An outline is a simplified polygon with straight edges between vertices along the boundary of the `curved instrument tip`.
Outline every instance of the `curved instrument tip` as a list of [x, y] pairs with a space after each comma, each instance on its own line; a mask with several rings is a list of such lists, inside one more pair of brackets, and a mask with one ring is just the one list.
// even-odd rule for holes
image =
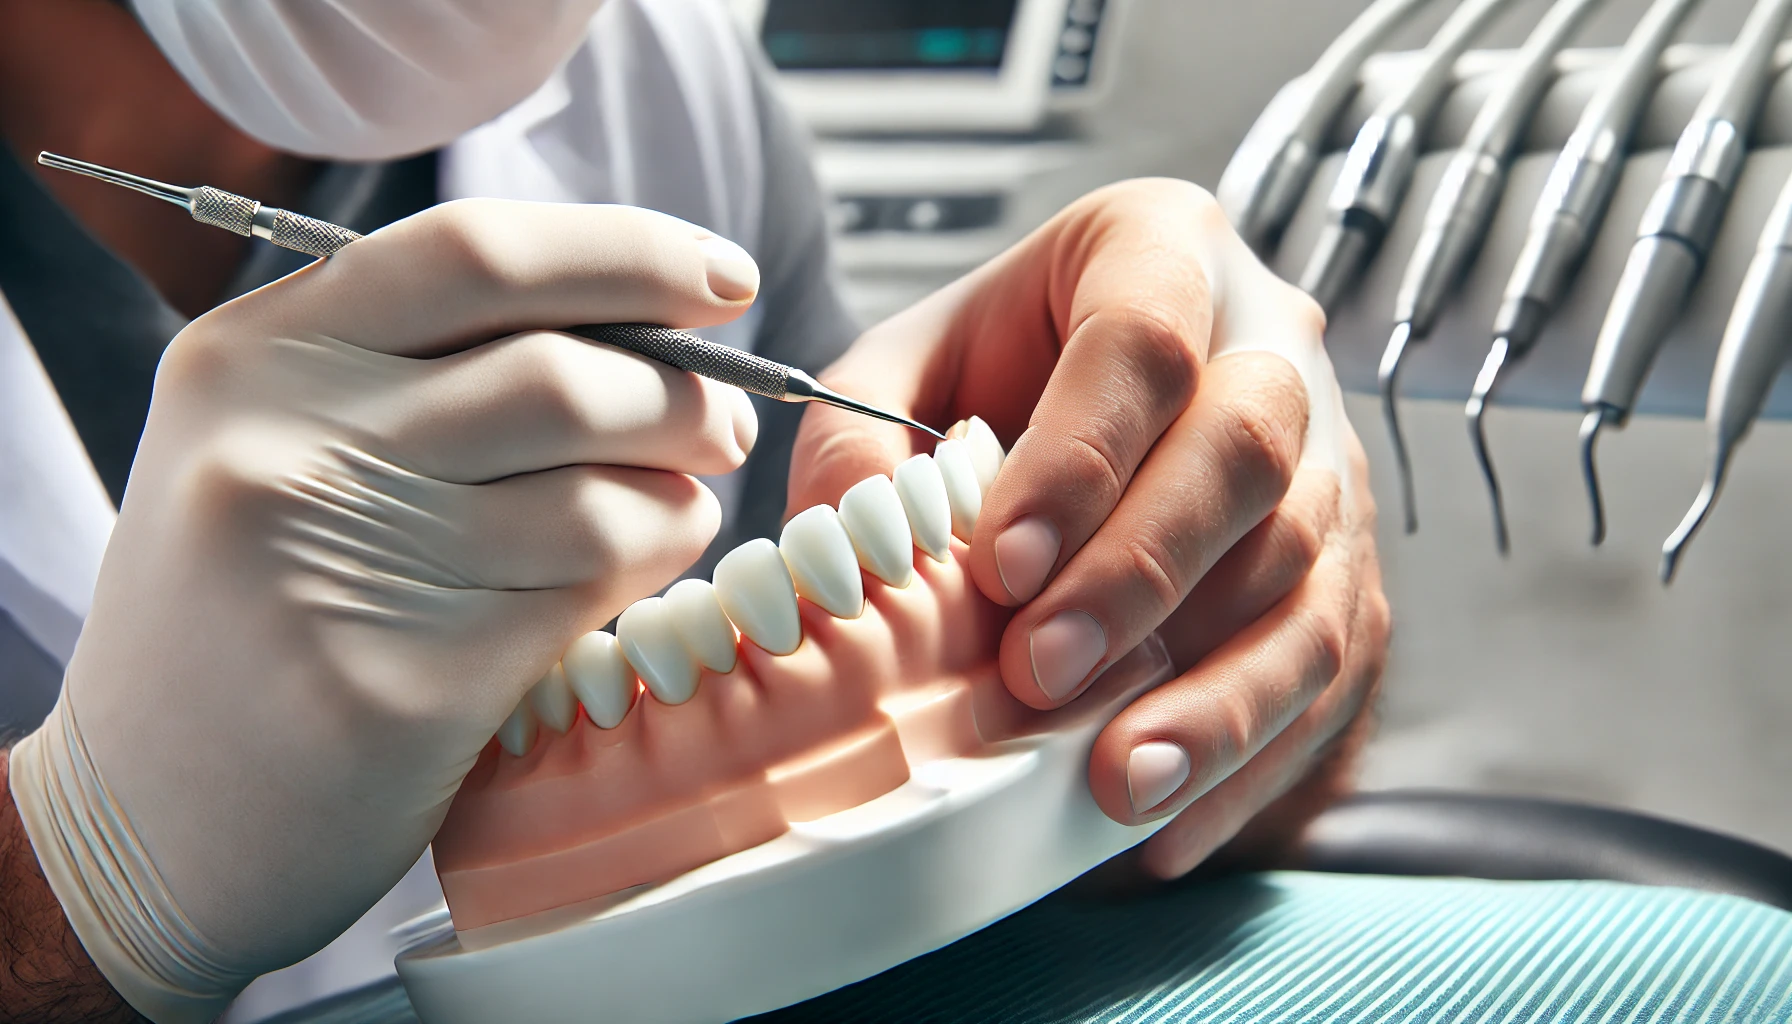
[[1409, 455], [1400, 424], [1396, 400], [1396, 391], [1398, 372], [1412, 333], [1410, 323], [1403, 322], [1396, 325], [1380, 364], [1378, 377], [1383, 413], [1400, 480], [1403, 503], [1405, 533], [1414, 534], [1418, 528], [1415, 487]]
[[1495, 341], [1477, 377], [1465, 410], [1471, 444], [1489, 494], [1496, 549], [1502, 558], [1508, 556], [1510, 551], [1509, 537], [1500, 485], [1490, 457], [1484, 426], [1484, 417], [1489, 399], [1509, 350], [1508, 340], [1502, 337]]
[[1719, 446], [1712, 468], [1693, 503], [1678, 526], [1663, 544], [1660, 577], [1664, 585], [1671, 584], [1682, 555], [1709, 515], [1724, 481], [1728, 458], [1728, 448]]
[[1580, 428], [1580, 445], [1582, 469], [1589, 500], [1592, 521], [1591, 544], [1596, 547], [1603, 543], [1606, 533], [1606, 521], [1596, 461], [1596, 448], [1598, 436], [1608, 417], [1608, 410], [1602, 406], [1588, 412]]

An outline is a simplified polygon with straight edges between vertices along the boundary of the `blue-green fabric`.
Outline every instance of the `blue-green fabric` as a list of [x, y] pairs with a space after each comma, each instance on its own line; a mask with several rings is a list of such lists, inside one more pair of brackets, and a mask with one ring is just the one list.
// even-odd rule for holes
[[[1389, 1022], [1640, 1022], [1765, 1024], [1792, 1021], [1792, 914], [1736, 897], [1599, 882], [1519, 882], [1275, 873], [1191, 883], [1121, 898], [1072, 887], [949, 947], [818, 999], [751, 1019], [756, 1024], [1082, 1024]], [[417, 1024], [396, 979], [280, 1018], [278, 1024]], [[593, 992], [593, 1020], [603, 1020], [601, 993]]]
[[1792, 1020], [1792, 914], [1737, 897], [1600, 882], [1520, 882], [1276, 873], [1229, 878], [1121, 899], [1064, 891], [978, 934], [860, 984], [755, 1020], [756, 1024], [915, 1022], [1022, 1024], [1189, 1022], [1776, 1022]]

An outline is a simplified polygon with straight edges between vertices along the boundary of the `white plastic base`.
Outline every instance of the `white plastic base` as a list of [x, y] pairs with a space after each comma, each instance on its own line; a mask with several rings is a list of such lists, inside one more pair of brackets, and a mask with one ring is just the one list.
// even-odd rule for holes
[[1169, 659], [1155, 636], [1120, 662], [1072, 706], [1054, 714], [1052, 730], [993, 745], [987, 754], [923, 764], [904, 786], [864, 805], [793, 827], [786, 835], [658, 885], [645, 886], [586, 904], [460, 933], [442, 944], [401, 955], [396, 965], [415, 1009], [426, 1024], [484, 1024], [594, 1020], [673, 1024], [711, 1024], [790, 1005], [862, 979], [944, 946], [1032, 903], [1151, 834], [1163, 821], [1131, 827], [1112, 822], [1096, 805], [1087, 787], [1087, 761], [1095, 737], [1134, 697], [1170, 677]]

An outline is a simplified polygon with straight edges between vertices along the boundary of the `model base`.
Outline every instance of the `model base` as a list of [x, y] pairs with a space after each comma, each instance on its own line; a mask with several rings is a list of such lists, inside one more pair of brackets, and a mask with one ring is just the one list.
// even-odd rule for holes
[[1088, 789], [1088, 756], [1099, 731], [1137, 696], [1173, 673], [1161, 642], [1154, 637], [1117, 663], [1069, 707], [1039, 717], [1044, 729], [990, 745], [985, 753], [919, 764], [906, 784], [868, 803], [803, 824], [770, 841], [656, 885], [638, 887], [597, 900], [458, 933], [438, 945], [405, 953], [396, 967], [424, 1024], [481, 1024], [600, 1020], [650, 1024], [711, 1024], [787, 1006], [866, 978], [955, 941], [1040, 899], [1086, 871], [1150, 836], [1164, 820], [1137, 826], [1117, 825], [1098, 808]]

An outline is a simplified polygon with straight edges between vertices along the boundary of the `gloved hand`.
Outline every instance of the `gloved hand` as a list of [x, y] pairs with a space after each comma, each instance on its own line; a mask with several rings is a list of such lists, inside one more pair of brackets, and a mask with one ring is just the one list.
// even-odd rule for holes
[[424, 851], [464, 775], [510, 710], [572, 640], [671, 580], [699, 555], [720, 524], [717, 501], [691, 474], [725, 473], [742, 463], [758, 427], [744, 393], [543, 326], [638, 320], [692, 328], [730, 320], [750, 305], [759, 277], [745, 251], [679, 219], [628, 208], [469, 201], [438, 207], [353, 243], [338, 255], [206, 314], [174, 339], [160, 366], [153, 405], [87, 621], [52, 718], [12, 752], [11, 789], [47, 878], [99, 969], [137, 1010], [157, 1021], [209, 1021], [249, 979], [318, 950], [389, 889]]
[[[1229, 227], [1213, 197], [1185, 182], [1143, 179], [1110, 186], [1080, 199], [1004, 254], [864, 335], [821, 379], [852, 396], [941, 425], [979, 414], [1012, 448], [983, 503], [970, 556], [973, 576], [986, 597], [1018, 608], [1001, 641], [1002, 678], [1016, 698], [1039, 708], [1060, 706], [1154, 630], [1163, 635], [1180, 676], [1144, 695], [1106, 727], [1093, 748], [1089, 777], [1097, 803], [1127, 824], [1178, 815], [1143, 848], [1143, 865], [1164, 876], [1186, 871], [1321, 766], [1292, 816], [1317, 808], [1346, 775], [1335, 751], [1351, 752], [1387, 652], [1388, 610], [1381, 591], [1366, 465], [1322, 344], [1324, 318], [1316, 304], [1267, 270]], [[847, 486], [910, 457], [920, 439], [916, 433], [815, 406], [806, 412], [793, 457], [791, 509], [836, 499]], [[1300, 823], [1287, 819], [1260, 831], [1284, 833]]]

